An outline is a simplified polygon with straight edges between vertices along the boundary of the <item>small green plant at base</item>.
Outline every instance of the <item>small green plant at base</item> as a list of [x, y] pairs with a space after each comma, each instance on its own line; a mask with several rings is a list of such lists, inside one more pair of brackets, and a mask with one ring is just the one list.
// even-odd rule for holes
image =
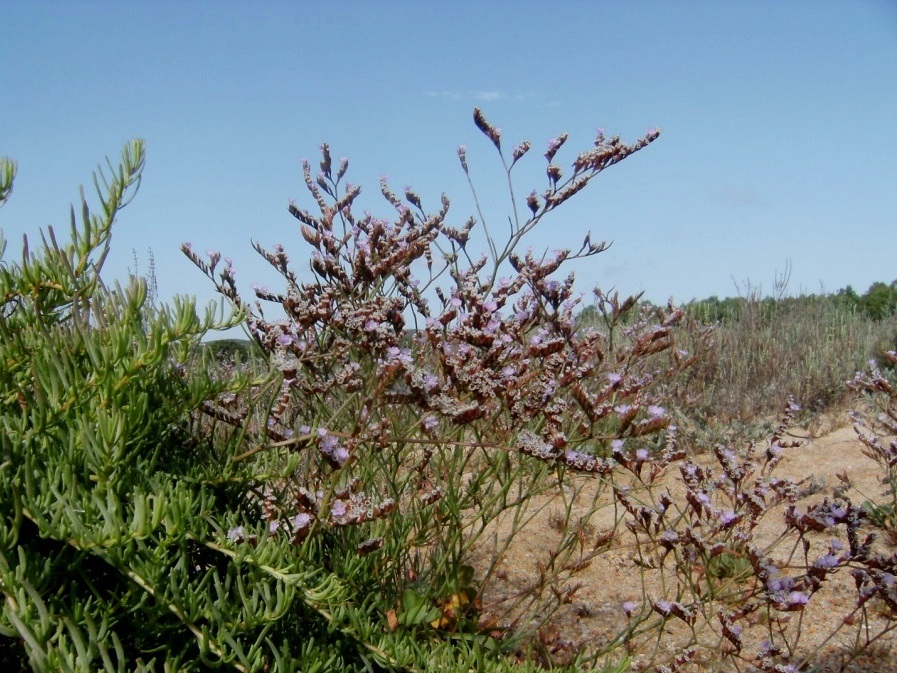
[[716, 579], [732, 579], [737, 580], [746, 578], [752, 570], [750, 559], [744, 556], [736, 554], [725, 552], [717, 556], [711, 557], [707, 566], [707, 571], [710, 576]]

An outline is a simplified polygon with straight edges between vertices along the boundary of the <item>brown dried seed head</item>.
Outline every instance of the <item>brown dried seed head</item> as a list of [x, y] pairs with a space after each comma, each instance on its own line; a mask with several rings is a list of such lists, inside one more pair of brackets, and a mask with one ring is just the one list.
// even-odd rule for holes
[[475, 124], [479, 130], [485, 134], [492, 142], [496, 148], [500, 150], [500, 130], [491, 125], [485, 118], [481, 110], [478, 107], [474, 109], [473, 115]]

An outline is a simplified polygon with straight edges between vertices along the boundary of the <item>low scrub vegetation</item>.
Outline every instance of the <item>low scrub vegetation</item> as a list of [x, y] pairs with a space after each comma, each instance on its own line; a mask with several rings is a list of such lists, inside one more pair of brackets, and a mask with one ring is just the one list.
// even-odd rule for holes
[[[598, 289], [584, 318], [568, 263], [600, 254], [606, 246], [587, 237], [579, 248], [542, 256], [522, 249], [528, 234], [605, 170], [657, 140], [655, 129], [630, 145], [602, 133], [564, 169], [555, 161], [568, 140], [565, 133], [547, 143], [544, 187], [515, 195], [507, 238], [497, 239], [481, 213], [452, 225], [446, 196], [431, 210], [412, 189], [379, 185], [389, 216], [354, 211], [360, 188], [346, 181], [349, 160], [334, 161], [326, 144], [318, 167], [302, 166], [311, 209], [289, 206], [309, 251], [310, 273], [296, 269], [285, 247], [255, 248], [282, 277], [283, 288], [255, 288], [251, 302], [239, 291], [231, 258], [186, 244], [182, 251], [223, 297], [223, 304], [198, 311], [189, 298], [167, 306], [151, 300], [145, 278], [110, 286], [100, 279], [116, 216], [138, 185], [145, 157], [142, 142], [128, 144], [117, 171], [98, 175], [96, 213], [84, 202], [64, 244], [48, 229], [40, 246], [0, 265], [0, 642], [3, 670], [463, 671], [629, 669], [634, 646], [675, 633], [676, 654], [648, 645], [642, 665], [675, 671], [712, 653], [718, 664], [769, 671], [799, 670], [818, 649], [804, 647], [800, 616], [835, 576], [852, 575], [856, 589], [849, 624], [870, 647], [897, 625], [897, 556], [873, 543], [872, 528], [894, 530], [894, 503], [832, 500], [800, 509], [796, 482], [774, 473], [799, 408], [779, 393], [806, 394], [811, 405], [834, 400], [833, 377], [851, 378], [865, 363], [807, 346], [807, 372], [821, 371], [837, 355], [837, 368], [800, 389], [792, 379], [741, 404], [721, 380], [754, 384], [768, 368], [786, 369], [793, 361], [754, 348], [776, 344], [790, 358], [778, 328], [800, 341], [785, 308], [747, 301], [737, 315], [701, 315], [696, 307], [651, 307]], [[615, 609], [626, 618], [618, 634], [603, 642], [573, 644], [550, 629], [582, 585], [581, 576], [625, 537], [635, 550], [633, 572], [657, 571], [661, 584]], [[684, 428], [714, 417], [740, 418], [769, 408], [786, 409], [764, 443], [684, 446]], [[859, 436], [893, 484], [893, 392], [880, 367], [854, 378], [853, 386], [883, 400], [879, 416], [857, 418]], [[537, 572], [509, 591], [506, 568], [525, 532], [549, 506], [557, 543], [538, 551]], [[531, 159], [529, 141], [508, 148], [497, 128], [475, 109], [474, 124], [496, 150], [510, 187], [517, 162]], [[825, 306], [813, 325], [872, 348], [881, 335], [855, 335]], [[207, 342], [209, 335], [243, 324], [252, 341]], [[755, 534], [763, 518], [782, 517], [781, 535], [770, 541]], [[15, 165], [0, 164], [0, 204], [11, 194]], [[726, 341], [726, 328], [757, 332], [753, 345]], [[481, 231], [487, 254], [475, 255], [470, 237]], [[598, 514], [614, 510], [611, 528], [596, 528]], [[730, 371], [739, 347], [755, 358]], [[757, 623], [766, 625], [762, 643], [747, 636]], [[467, 151], [460, 147], [458, 161], [468, 175]]]

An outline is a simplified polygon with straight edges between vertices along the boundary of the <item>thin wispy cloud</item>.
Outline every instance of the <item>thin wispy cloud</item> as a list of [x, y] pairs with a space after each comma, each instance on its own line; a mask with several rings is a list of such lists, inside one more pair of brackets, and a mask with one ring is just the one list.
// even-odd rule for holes
[[722, 185], [714, 188], [711, 192], [711, 197], [715, 202], [743, 208], [752, 208], [765, 207], [769, 205], [759, 192], [752, 188], [747, 186]]
[[486, 90], [464, 91], [442, 89], [440, 90], [431, 89], [426, 91], [424, 95], [429, 98], [436, 98], [455, 102], [462, 101], [487, 102], [506, 101], [517, 102], [534, 98], [536, 95], [530, 92], [522, 93], [510, 93], [500, 90]]
[[506, 93], [496, 90], [491, 91], [479, 91], [474, 94], [474, 99], [481, 101], [490, 101], [501, 100], [509, 98]]
[[462, 94], [456, 91], [442, 90], [437, 91], [435, 90], [429, 90], [424, 93], [429, 98], [437, 98], [454, 101], [458, 101], [462, 100]]

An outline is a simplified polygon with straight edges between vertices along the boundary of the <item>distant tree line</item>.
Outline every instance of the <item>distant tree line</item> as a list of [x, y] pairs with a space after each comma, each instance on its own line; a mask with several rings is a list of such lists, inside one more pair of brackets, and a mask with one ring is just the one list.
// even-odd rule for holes
[[829, 303], [838, 308], [843, 308], [874, 320], [883, 320], [897, 314], [897, 279], [889, 284], [882, 282], [874, 282], [865, 293], [861, 295], [849, 285], [832, 294], [809, 294], [792, 297], [775, 298], [771, 297], [759, 298], [755, 296], [721, 298], [714, 296], [700, 300], [693, 300], [685, 305], [686, 312], [694, 318], [706, 323], [731, 321], [743, 318], [748, 311], [759, 317], [772, 317], [773, 313], [781, 315], [791, 309], [799, 309], [815, 303]]

